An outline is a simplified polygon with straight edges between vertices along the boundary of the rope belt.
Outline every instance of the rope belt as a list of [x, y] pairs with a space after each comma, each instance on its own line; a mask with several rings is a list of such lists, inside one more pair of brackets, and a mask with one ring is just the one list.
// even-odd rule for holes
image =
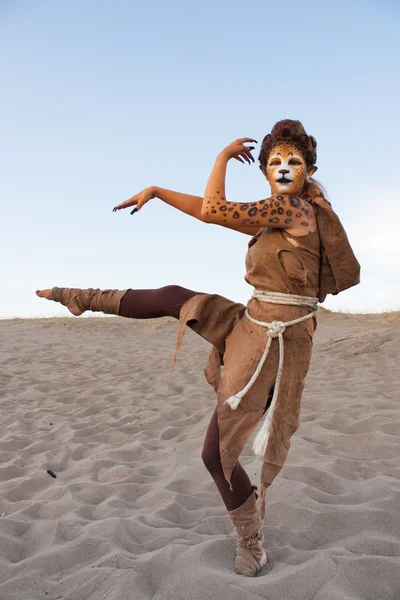
[[257, 367], [251, 379], [243, 389], [225, 401], [234, 410], [238, 407], [243, 397], [251, 388], [259, 375], [267, 357], [274, 338], [278, 338], [279, 346], [279, 361], [273, 396], [270, 407], [267, 411], [263, 424], [253, 443], [253, 450], [255, 455], [264, 455], [272, 427], [272, 420], [278, 396], [283, 366], [284, 356], [284, 345], [283, 334], [286, 328], [290, 326], [306, 320], [314, 316], [318, 311], [318, 298], [279, 293], [254, 290], [251, 298], [267, 303], [299, 306], [309, 308], [312, 312], [304, 316], [294, 320], [286, 322], [278, 321], [272, 321], [271, 323], [259, 321], [251, 317], [247, 309], [245, 315], [250, 321], [267, 329], [267, 333], [268, 337], [266, 347]]

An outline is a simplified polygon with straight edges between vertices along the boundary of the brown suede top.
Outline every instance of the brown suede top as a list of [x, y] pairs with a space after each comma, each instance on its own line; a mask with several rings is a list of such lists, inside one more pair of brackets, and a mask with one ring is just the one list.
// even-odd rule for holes
[[320, 239], [318, 232], [299, 237], [292, 236], [283, 229], [274, 229], [266, 228], [259, 231], [249, 244], [249, 248], [246, 258], [246, 281], [257, 290], [273, 291], [292, 294], [295, 288], [297, 295], [317, 297], [319, 289]]

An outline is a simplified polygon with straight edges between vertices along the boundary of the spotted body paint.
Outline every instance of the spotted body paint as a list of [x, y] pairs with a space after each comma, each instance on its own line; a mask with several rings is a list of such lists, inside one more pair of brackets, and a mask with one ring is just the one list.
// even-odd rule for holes
[[[214, 198], [207, 197], [204, 199], [206, 220], [213, 223], [229, 224], [234, 222], [236, 226], [258, 225], [261, 227], [274, 227], [290, 229], [297, 227], [303, 229], [308, 228], [311, 232], [315, 227], [315, 218], [312, 206], [308, 201], [298, 197], [278, 195], [258, 202], [247, 203], [225, 202], [222, 204], [218, 205]], [[296, 212], [291, 209], [297, 208]]]
[[289, 196], [289, 200], [290, 206], [294, 207], [295, 208], [299, 208], [302, 206], [301, 201], [301, 199], [293, 196]]

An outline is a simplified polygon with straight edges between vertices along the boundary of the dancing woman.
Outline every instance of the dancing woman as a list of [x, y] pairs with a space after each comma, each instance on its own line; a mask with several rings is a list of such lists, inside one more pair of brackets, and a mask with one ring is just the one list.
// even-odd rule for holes
[[[251, 236], [246, 261], [246, 280], [255, 290], [246, 307], [218, 295], [195, 292], [175, 285], [153, 290], [112, 290], [57, 288], [36, 291], [38, 296], [63, 303], [76, 317], [89, 310], [139, 319], [172, 316], [179, 320], [176, 349], [180, 347], [186, 324], [213, 345], [205, 371], [206, 378], [216, 391], [217, 405], [206, 434], [202, 458], [217, 486], [238, 536], [235, 564], [235, 572], [253, 577], [267, 561], [261, 528], [264, 520], [266, 491], [280, 471], [287, 457], [291, 437], [300, 424], [300, 403], [305, 379], [310, 363], [318, 302], [323, 302], [328, 293], [335, 294], [358, 283], [360, 269], [341, 223], [324, 196], [323, 189], [311, 178], [316, 170], [316, 140], [307, 134], [299, 121], [285, 120], [277, 123], [263, 141], [259, 157], [260, 169], [271, 187], [271, 197], [252, 203], [228, 202], [225, 193], [226, 165], [231, 158], [251, 164], [254, 139], [242, 137], [228, 146], [218, 155], [203, 197], [192, 196], [154, 187], [146, 189], [113, 209], [119, 210], [134, 206], [132, 213], [140, 211], [147, 202], [156, 197], [201, 221], [221, 225]], [[238, 460], [246, 441], [265, 413], [264, 421], [253, 445], [254, 453], [263, 456], [260, 506], [258, 510], [256, 489]]]

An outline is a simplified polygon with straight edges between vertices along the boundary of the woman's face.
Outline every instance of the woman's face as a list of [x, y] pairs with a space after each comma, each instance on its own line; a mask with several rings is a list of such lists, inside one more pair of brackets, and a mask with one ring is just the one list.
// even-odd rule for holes
[[296, 195], [302, 192], [306, 179], [312, 175], [316, 170], [314, 166], [310, 171], [307, 168], [303, 155], [294, 145], [287, 143], [283, 143], [274, 147], [269, 156], [266, 168], [266, 175], [271, 187], [271, 191], [273, 195]]

